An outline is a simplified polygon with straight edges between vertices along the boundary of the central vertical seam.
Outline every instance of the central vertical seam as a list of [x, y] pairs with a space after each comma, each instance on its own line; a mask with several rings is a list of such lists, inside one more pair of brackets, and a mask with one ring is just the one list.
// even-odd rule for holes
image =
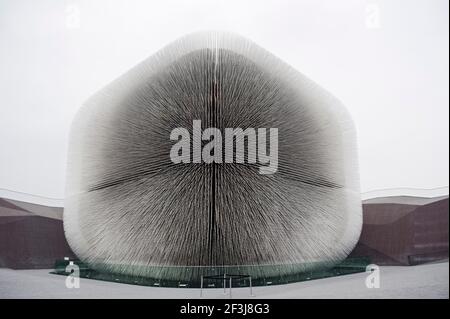
[[[210, 214], [210, 255], [211, 265], [216, 265], [216, 255], [214, 254], [216, 222], [215, 218], [216, 216], [216, 164], [214, 160], [211, 164], [211, 191]], [[209, 127], [217, 128], [217, 97], [218, 85], [217, 78], [218, 56], [217, 43], [214, 43], [213, 58], [213, 73], [211, 90], [211, 94], [212, 98], [210, 110], [210, 120]], [[217, 147], [214, 147], [214, 155], [217, 151]], [[216, 139], [214, 139], [214, 143], [217, 143]]]

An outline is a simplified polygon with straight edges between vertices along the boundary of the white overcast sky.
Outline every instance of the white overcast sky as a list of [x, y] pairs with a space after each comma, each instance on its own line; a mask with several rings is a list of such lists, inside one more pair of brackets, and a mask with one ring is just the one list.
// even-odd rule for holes
[[362, 191], [402, 187], [429, 188], [449, 186], [449, 89], [449, 33], [448, 0], [356, 0], [266, 1], [262, 0], [186, 1], [122, 1], [0, 0], [0, 188], [57, 198], [64, 197], [66, 156], [68, 145], [68, 133], [72, 118], [84, 100], [97, 90], [173, 40], [192, 31], [216, 29], [240, 33], [281, 58], [334, 94], [349, 108], [357, 127]]

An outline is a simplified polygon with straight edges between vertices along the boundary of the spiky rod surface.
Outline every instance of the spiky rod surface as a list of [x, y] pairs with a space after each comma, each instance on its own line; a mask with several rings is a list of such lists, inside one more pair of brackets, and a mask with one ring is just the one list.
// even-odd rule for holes
[[[303, 271], [308, 263], [322, 261], [331, 264], [341, 261], [351, 252], [359, 237], [361, 229], [361, 205], [354, 126], [343, 105], [326, 91], [294, 69], [252, 42], [234, 34], [210, 32], [189, 35], [174, 42], [136, 66], [90, 98], [79, 111], [71, 129], [68, 161], [64, 227], [69, 244], [80, 259], [101, 270], [160, 278], [188, 280], [200, 274], [183, 270], [185, 266], [256, 265], [283, 265], [279, 267], [254, 267], [249, 270], [255, 276], [266, 276]], [[271, 175], [258, 174], [259, 165], [246, 163], [172, 163], [169, 154], [174, 141], [169, 138], [171, 131], [178, 127], [191, 128], [194, 120], [201, 120], [203, 127], [232, 128], [278, 128], [278, 170]], [[179, 266], [176, 271], [165, 271], [153, 266]]]

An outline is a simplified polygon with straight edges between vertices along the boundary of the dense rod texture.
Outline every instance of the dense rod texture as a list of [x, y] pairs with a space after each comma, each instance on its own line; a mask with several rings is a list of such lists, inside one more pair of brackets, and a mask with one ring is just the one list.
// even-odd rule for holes
[[[315, 261], [332, 265], [345, 258], [355, 246], [361, 232], [361, 205], [354, 126], [343, 105], [326, 91], [294, 69], [252, 42], [234, 34], [208, 32], [185, 36], [159, 51], [111, 83], [88, 100], [77, 114], [71, 130], [68, 163], [64, 226], [68, 242], [79, 258], [98, 270], [177, 280], [191, 280], [203, 273], [186, 266], [211, 266], [250, 265], [246, 272], [256, 276], [273, 276], [304, 271]], [[201, 120], [203, 129], [208, 127], [225, 128], [278, 128], [278, 170], [272, 175], [259, 175], [259, 163], [172, 163], [169, 154], [174, 142], [169, 137], [173, 128], [182, 127], [192, 130], [193, 120]]]

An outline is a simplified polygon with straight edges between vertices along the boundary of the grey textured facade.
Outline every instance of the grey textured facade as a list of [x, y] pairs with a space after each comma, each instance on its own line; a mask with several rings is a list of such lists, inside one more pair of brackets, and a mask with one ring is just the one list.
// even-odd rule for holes
[[[187, 279], [200, 275], [201, 271], [191, 272], [183, 269], [187, 267], [248, 265], [258, 267], [245, 270], [255, 276], [289, 274], [305, 270], [313, 263], [334, 264], [346, 258], [357, 242], [361, 228], [361, 206], [354, 126], [343, 105], [326, 91], [294, 69], [252, 42], [232, 34], [220, 33], [199, 33], [179, 39], [135, 67], [90, 98], [80, 110], [72, 126], [68, 159], [67, 186], [64, 216], [64, 227], [69, 244], [80, 259], [99, 270], [170, 279]], [[227, 128], [278, 128], [278, 171], [272, 175], [258, 174], [259, 166], [251, 163], [173, 163], [168, 156], [173, 142], [168, 138], [175, 127], [190, 128], [194, 120], [201, 120], [204, 127]], [[159, 267], [180, 267], [172, 272], [162, 272]]]

